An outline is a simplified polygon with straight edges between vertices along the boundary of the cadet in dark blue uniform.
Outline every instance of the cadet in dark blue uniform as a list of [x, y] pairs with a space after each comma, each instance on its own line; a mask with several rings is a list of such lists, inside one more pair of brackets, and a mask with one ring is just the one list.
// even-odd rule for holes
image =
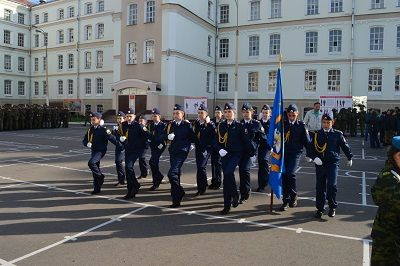
[[[116, 145], [115, 150], [115, 159], [116, 169], [118, 177], [118, 182], [114, 186], [125, 185], [125, 178], [126, 180], [125, 174], [125, 170], [122, 164], [125, 158], [124, 149], [123, 145]], [[122, 124], [125, 120], [125, 115], [124, 113], [120, 111], [117, 115], [117, 126], [114, 126], [112, 133], [116, 138], [119, 142], [119, 140], [122, 135]]]
[[298, 120], [298, 107], [294, 104], [290, 104], [287, 109], [287, 116], [288, 120], [284, 123], [284, 138], [285, 142], [284, 151], [284, 160], [285, 172], [282, 177], [282, 181], [283, 203], [280, 209], [281, 211], [285, 211], [289, 207], [293, 208], [297, 206], [296, 171], [298, 167], [303, 148], [307, 149], [310, 142], [310, 137], [308, 131], [307, 131], [303, 122]]
[[[209, 189], [215, 190], [219, 190], [221, 185], [222, 179], [222, 165], [221, 158], [218, 152], [218, 150], [212, 149], [211, 158], [211, 165], [212, 175], [211, 184], [209, 185]], [[220, 106], [216, 106], [214, 110], [214, 118], [211, 120], [214, 124], [215, 128], [217, 128], [219, 124], [223, 119], [223, 114], [222, 110]]]
[[168, 177], [171, 185], [171, 191], [172, 203], [171, 208], [176, 208], [180, 206], [185, 193], [183, 188], [180, 184], [181, 168], [183, 164], [186, 159], [191, 148], [191, 143], [194, 142], [194, 133], [191, 125], [189, 121], [184, 121], [184, 111], [182, 107], [178, 103], [174, 107], [173, 116], [174, 120], [168, 124], [167, 129], [167, 137], [170, 142], [169, 150], [170, 156], [170, 169], [168, 173]]
[[91, 157], [87, 164], [92, 172], [93, 178], [93, 186], [94, 188], [91, 194], [97, 194], [101, 192], [101, 187], [104, 182], [104, 176], [100, 169], [100, 162], [106, 153], [107, 149], [108, 141], [109, 141], [116, 145], [119, 145], [115, 138], [111, 133], [112, 132], [104, 127], [100, 126], [101, 117], [100, 113], [95, 112], [90, 114], [91, 126], [86, 133], [82, 142], [85, 147], [91, 148]]
[[143, 154], [147, 140], [146, 134], [147, 128], [135, 121], [135, 115], [133, 109], [129, 109], [126, 115], [126, 121], [122, 125], [122, 136], [120, 140], [123, 144], [125, 148], [125, 165], [127, 184], [127, 193], [124, 199], [131, 199], [135, 197], [139, 190], [140, 186], [139, 182], [137, 180], [134, 169], [134, 164], [140, 157]]
[[324, 114], [322, 118], [322, 129], [313, 134], [312, 143], [309, 148], [310, 149], [309, 156], [314, 161], [316, 168], [316, 205], [317, 211], [315, 215], [316, 218], [321, 218], [325, 208], [325, 203], [328, 199], [329, 211], [328, 215], [331, 217], [335, 216], [337, 205], [336, 199], [337, 187], [337, 179], [340, 154], [340, 150], [341, 148], [347, 158], [349, 167], [352, 165], [352, 154], [349, 146], [342, 132], [332, 128], [333, 124], [333, 118], [328, 114]]
[[215, 144], [215, 149], [218, 150], [222, 160], [222, 165], [224, 177], [223, 182], [224, 206], [223, 210], [220, 212], [223, 216], [230, 212], [231, 206], [235, 208], [239, 205], [239, 195], [237, 189], [235, 178], [235, 170], [240, 161], [247, 142], [246, 141], [245, 131], [243, 125], [239, 122], [235, 120], [235, 115], [236, 111], [234, 105], [231, 103], [226, 103], [224, 109], [225, 120], [220, 123], [217, 128], [217, 134]]
[[[145, 148], [142, 154], [139, 158], [139, 165], [140, 173], [141, 173], [138, 179], [146, 178], [149, 172], [149, 168], [147, 163], [146, 160], [146, 154], [149, 147], [149, 143], [147, 142], [146, 141]], [[138, 120], [139, 124], [140, 124], [145, 127], [147, 126], [147, 121], [144, 116], [140, 116]]]
[[[265, 188], [268, 184], [269, 178], [269, 166], [268, 161], [271, 151], [271, 147], [266, 143], [267, 135], [265, 141], [262, 139], [259, 146], [258, 153], [258, 185], [257, 192], [265, 192]], [[268, 105], [264, 105], [262, 109], [262, 117], [260, 121], [262, 127], [262, 131], [266, 134], [268, 133], [269, 129], [271, 113], [271, 109]]]
[[148, 125], [148, 130], [147, 134], [150, 141], [151, 157], [149, 161], [149, 164], [152, 172], [153, 184], [150, 190], [153, 191], [157, 189], [163, 180], [164, 176], [160, 171], [159, 166], [159, 160], [166, 147], [166, 124], [161, 121], [161, 117], [160, 112], [157, 108], [153, 108], [152, 113], [152, 120], [153, 122]]
[[241, 194], [240, 202], [241, 204], [247, 201], [250, 195], [251, 188], [250, 187], [250, 169], [251, 165], [255, 163], [256, 157], [256, 153], [260, 142], [266, 142], [265, 133], [262, 129], [261, 123], [258, 120], [252, 119], [253, 113], [253, 109], [250, 103], [245, 103], [242, 107], [242, 112], [243, 118], [241, 121], [242, 126], [244, 127], [246, 139], [249, 145], [246, 145], [247, 149], [244, 149], [239, 165], [240, 185], [240, 196]]
[[203, 195], [206, 191], [208, 183], [207, 182], [207, 164], [211, 154], [215, 138], [215, 128], [208, 115], [208, 109], [204, 105], [200, 105], [198, 109], [198, 120], [194, 122], [193, 128], [195, 136], [195, 151], [197, 170], [196, 179], [197, 177], [197, 187], [198, 191], [195, 196]]

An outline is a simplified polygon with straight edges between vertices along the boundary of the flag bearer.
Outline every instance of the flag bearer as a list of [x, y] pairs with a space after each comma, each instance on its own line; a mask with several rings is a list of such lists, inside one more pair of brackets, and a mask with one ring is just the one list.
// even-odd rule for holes
[[[218, 152], [218, 150], [212, 149], [211, 158], [211, 165], [212, 175], [211, 184], [209, 185], [209, 189], [216, 190], [220, 189], [221, 184], [222, 180], [222, 167], [221, 158]], [[219, 124], [223, 119], [223, 111], [220, 106], [216, 106], [214, 110], [214, 119], [213, 117], [212, 121], [214, 124], [215, 128], [217, 128]]]
[[[269, 166], [268, 161], [270, 154], [271, 147], [268, 145], [266, 140], [261, 140], [258, 150], [258, 185], [257, 192], [265, 192], [265, 187], [267, 186], [269, 179]], [[268, 134], [269, 130], [271, 113], [271, 109], [268, 105], [264, 105], [262, 109], [262, 117], [260, 121], [262, 127], [262, 131]]]

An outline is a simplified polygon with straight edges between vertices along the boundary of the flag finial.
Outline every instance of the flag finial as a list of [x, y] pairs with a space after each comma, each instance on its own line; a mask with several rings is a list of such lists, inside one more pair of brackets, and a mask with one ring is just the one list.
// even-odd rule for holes
[[279, 69], [283, 68], [282, 67], [282, 61], [283, 57], [282, 54], [279, 54], [278, 59], [279, 64], [278, 65]]

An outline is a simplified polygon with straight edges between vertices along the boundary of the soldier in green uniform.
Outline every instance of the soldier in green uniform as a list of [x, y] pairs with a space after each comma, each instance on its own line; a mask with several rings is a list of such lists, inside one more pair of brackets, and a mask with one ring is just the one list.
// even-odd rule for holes
[[27, 129], [33, 129], [33, 117], [34, 107], [32, 106], [30, 106], [26, 113], [26, 117]]
[[69, 125], [68, 125], [70, 117], [68, 116], [70, 116], [69, 111], [67, 108], [64, 108], [61, 112], [62, 115], [61, 118], [63, 124], [63, 128], [68, 128]]
[[365, 135], [365, 129], [366, 115], [366, 111], [365, 111], [363, 106], [360, 107], [360, 112], [358, 114], [358, 118], [360, 129], [361, 137], [364, 137]]
[[353, 108], [350, 112], [349, 116], [350, 118], [349, 122], [350, 128], [350, 136], [352, 137], [356, 137], [357, 135], [357, 109]]
[[17, 107], [18, 106], [14, 106], [12, 110], [13, 124], [13, 130], [18, 130], [19, 128], [19, 111]]
[[382, 265], [382, 266], [391, 265], [400, 265], [400, 135], [392, 138], [392, 145], [388, 152], [388, 158], [383, 169], [380, 173], [375, 184], [371, 190], [373, 199], [378, 208], [378, 210], [374, 222], [371, 235], [373, 240], [372, 247], [371, 266]]
[[3, 127], [5, 131], [11, 130], [10, 129], [10, 110], [8, 106], [4, 106], [4, 123]]
[[3, 128], [4, 122], [4, 112], [5, 112], [4, 108], [0, 106], [0, 131], [2, 131], [5, 129]]
[[56, 108], [53, 108], [49, 109], [50, 116], [51, 128], [56, 128], [57, 126], [56, 112]]
[[25, 129], [26, 120], [24, 119], [26, 119], [25, 108], [26, 107], [20, 106], [18, 108], [19, 121], [18, 119], [19, 123], [19, 129], [21, 130]]

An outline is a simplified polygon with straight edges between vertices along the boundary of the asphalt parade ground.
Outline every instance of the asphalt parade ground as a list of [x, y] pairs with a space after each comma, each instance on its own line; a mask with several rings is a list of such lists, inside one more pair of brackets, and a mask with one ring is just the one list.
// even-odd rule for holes
[[[0, 132], [0, 265], [326, 265], [369, 265], [372, 223], [377, 209], [371, 198], [370, 189], [384, 163], [385, 149], [371, 149], [360, 137], [348, 139], [354, 156], [353, 167], [347, 167], [343, 154], [338, 179], [338, 207], [336, 217], [331, 218], [324, 214], [322, 221], [313, 218], [315, 211], [315, 167], [303, 159], [297, 171], [297, 181], [300, 200], [298, 206], [285, 212], [269, 212], [269, 194], [252, 193], [249, 201], [232, 210], [229, 216], [220, 216], [219, 212], [223, 207], [222, 191], [208, 190], [205, 195], [195, 198], [196, 188], [196, 170], [194, 154], [190, 154], [182, 170], [182, 183], [187, 193], [180, 209], [170, 209], [169, 184], [162, 184], [158, 191], [148, 191], [151, 184], [151, 174], [145, 179], [139, 180], [143, 187], [133, 201], [122, 200], [127, 188], [113, 186], [117, 180], [114, 161], [114, 146], [110, 143], [108, 152], [100, 165], [106, 177], [101, 195], [91, 196], [92, 177], [87, 165], [90, 150], [80, 144], [86, 129], [80, 125], [66, 129], [55, 129]], [[167, 150], [161, 159], [160, 165], [165, 177], [169, 166], [169, 158]], [[257, 189], [257, 166], [252, 171], [252, 190]], [[281, 202], [275, 199], [273, 208], [278, 209]], [[137, 164], [135, 173], [139, 173]], [[211, 179], [210, 166], [208, 172]]]

